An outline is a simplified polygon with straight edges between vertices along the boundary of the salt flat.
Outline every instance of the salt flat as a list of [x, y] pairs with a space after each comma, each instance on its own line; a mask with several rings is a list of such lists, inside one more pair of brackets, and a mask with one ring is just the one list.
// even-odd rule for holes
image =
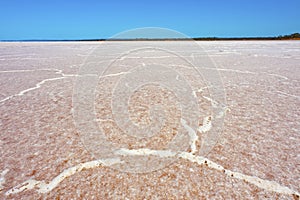
[[[0, 43], [0, 156], [0, 199], [36, 199], [40, 198], [85, 199], [299, 199], [300, 181], [300, 41], [224, 41], [198, 42], [199, 48], [192, 47], [189, 42], [153, 42], [73, 42], [18, 42]], [[121, 47], [125, 44], [130, 52], [118, 58]], [[201, 62], [192, 68], [184, 59]], [[157, 48], [177, 50], [175, 54], [165, 51], [161, 51]], [[211, 135], [215, 127], [218, 134]], [[144, 50], [139, 50], [140, 46], [148, 47]], [[195, 118], [198, 124], [192, 123]], [[177, 55], [183, 56], [178, 60]]]

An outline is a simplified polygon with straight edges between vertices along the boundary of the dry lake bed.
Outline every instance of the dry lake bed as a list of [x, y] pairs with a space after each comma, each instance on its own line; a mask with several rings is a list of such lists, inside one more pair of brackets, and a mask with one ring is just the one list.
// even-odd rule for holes
[[300, 41], [217, 41], [192, 43], [188, 41], [155, 41], [123, 42], [104, 42], [0, 42], [0, 199], [299, 199], [300, 184]]

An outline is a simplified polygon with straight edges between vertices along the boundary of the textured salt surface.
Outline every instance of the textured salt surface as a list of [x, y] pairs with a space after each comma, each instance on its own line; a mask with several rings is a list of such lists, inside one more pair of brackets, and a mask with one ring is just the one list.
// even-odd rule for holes
[[[72, 95], [77, 73], [89, 52], [99, 44], [95, 43], [0, 43], [0, 73], [1, 81], [0, 100], [1, 125], [0, 137], [1, 153], [0, 168], [0, 199], [69, 198], [126, 199], [161, 199], [165, 198], [176, 199], [203, 199], [207, 198], [242, 199], [299, 199], [300, 166], [299, 109], [300, 65], [300, 43], [295, 41], [265, 42], [202, 42], [201, 44], [217, 65], [223, 81], [227, 99], [226, 109], [219, 116], [226, 115], [224, 129], [218, 142], [210, 153], [204, 157], [198, 155], [200, 143], [213, 125], [209, 113], [205, 113], [197, 130], [193, 130], [183, 118], [180, 122], [189, 134], [189, 151], [174, 152], [169, 150], [159, 150], [147, 148], [137, 148], [133, 149], [123, 148], [117, 149], [110, 158], [96, 159], [85, 149], [75, 127], [72, 114]], [[109, 167], [125, 162], [128, 157], [143, 156], [147, 155], [166, 159], [175, 157], [176, 161], [165, 168], [146, 174], [138, 174], [122, 172]], [[191, 95], [203, 97], [203, 101], [217, 107], [216, 102], [204, 92], [210, 87], [198, 87]], [[198, 54], [190, 51], [183, 41], [179, 49], [192, 57]], [[150, 55], [158, 64], [172, 57]], [[103, 76], [111, 80], [128, 72], [121, 72]], [[106, 60], [112, 56], [108, 48]], [[118, 44], [113, 42], [112, 50]]]

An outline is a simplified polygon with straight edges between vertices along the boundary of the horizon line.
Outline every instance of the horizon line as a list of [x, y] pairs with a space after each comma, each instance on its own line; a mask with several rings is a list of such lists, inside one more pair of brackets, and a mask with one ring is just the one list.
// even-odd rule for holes
[[263, 36], [237, 37], [213, 37], [215, 36], [209, 37], [202, 37], [180, 38], [142, 38], [144, 37], [138, 38], [103, 38], [95, 39], [97, 38], [83, 39], [10, 39], [0, 40], [0, 42], [62, 42], [66, 41], [65, 42], [96, 41], [187, 41], [191, 40], [200, 41], [205, 41], [226, 40], [299, 40], [300, 38], [300, 34], [298, 33], [295, 33], [287, 35], [281, 36], [283, 35], [275, 36]]

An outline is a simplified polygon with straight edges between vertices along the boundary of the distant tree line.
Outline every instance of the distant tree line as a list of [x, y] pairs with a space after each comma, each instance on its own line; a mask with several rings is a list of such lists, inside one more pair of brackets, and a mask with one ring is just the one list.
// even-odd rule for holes
[[194, 40], [205, 41], [222, 40], [300, 40], [300, 33], [292, 33], [294, 34], [286, 35], [282, 36], [282, 35], [275, 37], [232, 37], [224, 38], [214, 37], [198, 38], [194, 38]]
[[135, 38], [131, 39], [123, 38], [117, 39], [119, 38], [105, 39], [87, 39], [67, 40], [46, 40], [48, 39], [40, 40], [0, 40], [0, 42], [3, 41], [11, 41], [11, 42], [15, 41], [36, 42], [44, 42], [42, 41], [51, 42], [56, 42], [64, 41], [62, 42], [75, 41], [185, 41], [189, 40], [206, 41], [227, 40], [300, 40], [300, 33], [293, 33], [293, 34], [276, 36], [274, 37], [228, 37], [224, 38], [220, 37], [206, 37], [186, 38]]
[[300, 33], [293, 33], [293, 34], [281, 36], [281, 35], [277, 37], [280, 39], [300, 39]]

